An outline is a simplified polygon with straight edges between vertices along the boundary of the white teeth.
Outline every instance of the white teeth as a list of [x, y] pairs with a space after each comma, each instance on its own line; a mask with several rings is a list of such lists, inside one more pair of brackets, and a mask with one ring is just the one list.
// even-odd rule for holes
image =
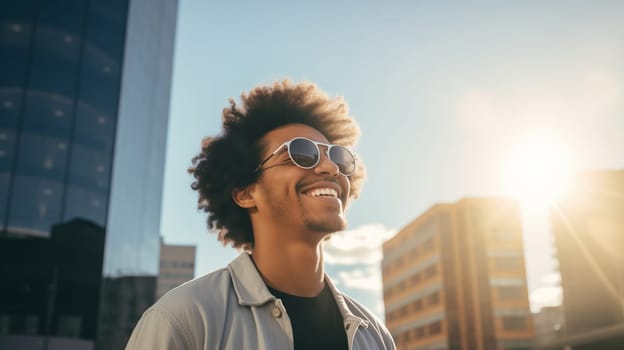
[[315, 197], [322, 196], [328, 196], [336, 198], [338, 197], [338, 193], [335, 189], [331, 188], [318, 188], [310, 191], [305, 194]]

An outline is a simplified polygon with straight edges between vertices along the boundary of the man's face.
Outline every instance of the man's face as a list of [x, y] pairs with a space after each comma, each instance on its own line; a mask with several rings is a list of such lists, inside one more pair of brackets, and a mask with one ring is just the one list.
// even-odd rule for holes
[[[262, 172], [258, 181], [254, 187], [257, 211], [256, 216], [258, 220], [271, 220], [272, 225], [278, 224], [280, 228], [296, 231], [307, 231], [327, 234], [342, 230], [346, 225], [344, 214], [349, 201], [350, 183], [347, 177], [339, 173], [337, 165], [328, 158], [325, 152], [325, 146], [320, 146], [320, 162], [313, 169], [303, 169], [292, 163], [289, 157], [286, 147], [264, 164]], [[317, 130], [309, 126], [301, 124], [289, 124], [268, 132], [260, 141], [264, 148], [261, 159], [265, 159], [272, 152], [285, 142], [297, 137], [303, 137], [322, 143], [329, 143], [325, 136]]]

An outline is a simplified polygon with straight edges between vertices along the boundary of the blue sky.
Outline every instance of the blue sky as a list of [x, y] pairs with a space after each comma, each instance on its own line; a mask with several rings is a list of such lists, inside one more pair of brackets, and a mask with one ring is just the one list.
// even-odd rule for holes
[[[531, 1], [502, 4], [498, 2], [352, 1], [320, 1], [304, 3], [235, 1], [219, 4], [195, 0], [180, 0], [161, 224], [161, 232], [166, 242], [198, 245], [197, 276], [226, 264], [237, 252], [220, 244], [206, 229], [205, 215], [196, 211], [196, 194], [190, 190], [191, 178], [185, 173], [192, 157], [198, 151], [202, 137], [220, 132], [220, 114], [230, 96], [237, 98], [252, 87], [288, 77], [295, 81], [311, 80], [331, 95], [344, 95], [363, 132], [357, 151], [368, 166], [368, 179], [360, 199], [353, 204], [348, 212], [349, 230], [329, 248], [328, 270], [341, 287], [380, 314], [379, 244], [435, 203], [456, 201], [467, 196], [505, 195], [504, 171], [513, 146], [537, 133], [558, 144], [575, 169], [624, 169], [624, 119], [624, 23], [621, 19], [624, 3], [616, 1]], [[556, 278], [552, 274], [552, 250], [544, 213], [528, 213], [524, 217], [525, 245], [532, 303], [548, 303], [556, 292]]]

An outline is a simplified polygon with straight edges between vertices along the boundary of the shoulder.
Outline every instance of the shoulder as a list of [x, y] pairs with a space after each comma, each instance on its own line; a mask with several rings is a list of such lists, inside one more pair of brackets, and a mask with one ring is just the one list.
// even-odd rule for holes
[[382, 325], [383, 323], [377, 316], [366, 307], [348, 295], [343, 292], [341, 292], [346, 304], [349, 309], [353, 314], [370, 322], [376, 323]]
[[394, 349], [395, 347], [394, 342], [390, 333], [383, 322], [371, 311], [363, 305], [348, 295], [342, 292], [340, 292], [348, 308], [354, 315], [367, 321], [368, 325], [367, 329], [375, 333], [380, 337], [384, 344], [384, 347], [388, 349]]
[[173, 318], [178, 318], [186, 313], [201, 313], [207, 309], [214, 313], [216, 306], [224, 303], [231, 293], [231, 277], [226, 267], [220, 269], [198, 278], [185, 283], [171, 290], [161, 297], [149, 310], [154, 310], [170, 316]]
[[[216, 339], [221, 332], [224, 316], [226, 312], [226, 305], [231, 295], [231, 278], [227, 269], [223, 268], [186, 283], [170, 291], [164, 295], [153, 305], [145, 311], [134, 331], [129, 344], [137, 343], [141, 346], [134, 348], [151, 348], [144, 346], [156, 340], [163, 344], [168, 344], [172, 342], [183, 344], [182, 348], [196, 348], [207, 341]], [[159, 349], [162, 347], [158, 346], [152, 348]], [[134, 349], [130, 345], [128, 349]]]

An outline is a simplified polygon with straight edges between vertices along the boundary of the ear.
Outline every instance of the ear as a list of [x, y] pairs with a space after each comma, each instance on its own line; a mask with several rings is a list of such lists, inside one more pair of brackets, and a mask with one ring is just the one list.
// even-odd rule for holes
[[248, 209], [256, 206], [255, 199], [253, 195], [254, 186], [251, 185], [244, 188], [236, 188], [232, 190], [232, 198], [236, 204], [242, 208]]

